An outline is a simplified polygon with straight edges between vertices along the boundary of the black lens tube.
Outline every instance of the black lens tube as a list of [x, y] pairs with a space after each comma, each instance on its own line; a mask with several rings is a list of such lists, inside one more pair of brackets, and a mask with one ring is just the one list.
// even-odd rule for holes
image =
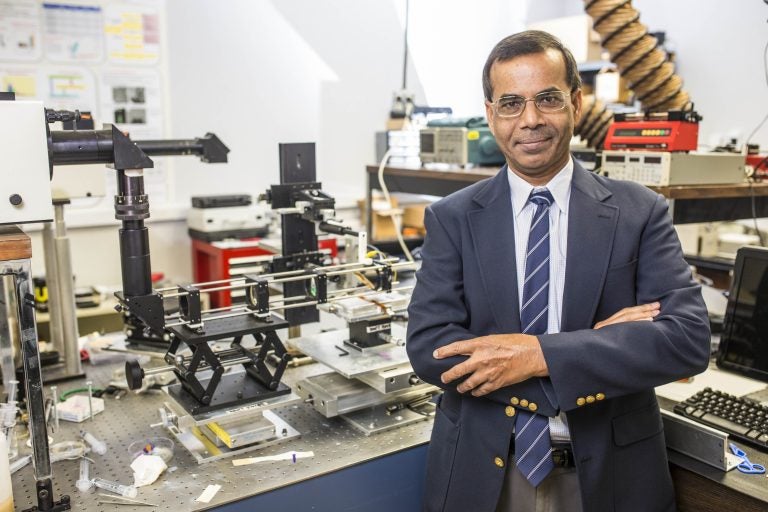
[[50, 131], [49, 153], [53, 166], [62, 165], [93, 164], [99, 163], [106, 164], [112, 163], [114, 159], [113, 152], [113, 145], [112, 130], [94, 130], [72, 131], [67, 130], [63, 131]]
[[122, 221], [122, 227], [119, 231], [121, 266], [123, 285], [123, 290], [125, 297], [132, 297], [152, 294], [150, 251], [148, 235], [148, 230], [144, 225], [144, 219], [149, 218], [149, 205], [148, 198], [144, 191], [143, 174], [139, 171], [131, 171], [117, 170], [117, 184], [118, 192], [115, 198], [115, 218]]

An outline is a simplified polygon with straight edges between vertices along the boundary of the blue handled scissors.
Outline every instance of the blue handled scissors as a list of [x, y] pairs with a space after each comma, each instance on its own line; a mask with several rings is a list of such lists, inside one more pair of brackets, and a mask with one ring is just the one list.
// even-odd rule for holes
[[737, 467], [740, 472], [750, 474], [762, 474], [766, 472], [766, 470], [764, 466], [760, 464], [752, 463], [747, 457], [746, 453], [733, 443], [729, 443], [730, 451], [742, 460]]

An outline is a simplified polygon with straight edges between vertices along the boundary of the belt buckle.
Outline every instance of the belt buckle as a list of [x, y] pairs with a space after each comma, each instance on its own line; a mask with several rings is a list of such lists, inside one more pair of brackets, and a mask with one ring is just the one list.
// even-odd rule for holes
[[553, 448], [552, 455], [552, 459], [556, 467], [561, 467], [565, 468], [570, 467], [574, 467], [574, 461], [573, 454], [571, 450], [567, 448]]

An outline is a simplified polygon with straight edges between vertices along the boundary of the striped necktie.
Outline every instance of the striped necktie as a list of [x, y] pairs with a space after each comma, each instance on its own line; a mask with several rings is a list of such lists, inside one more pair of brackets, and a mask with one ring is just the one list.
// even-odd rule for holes
[[[534, 335], [547, 333], [548, 320], [550, 267], [549, 218], [549, 210], [554, 198], [547, 189], [532, 193], [528, 200], [536, 206], [530, 229], [525, 262], [525, 273], [520, 314], [522, 333]], [[515, 432], [514, 456], [517, 467], [529, 482], [536, 488], [554, 467], [548, 418], [544, 416], [520, 409], [516, 415]]]

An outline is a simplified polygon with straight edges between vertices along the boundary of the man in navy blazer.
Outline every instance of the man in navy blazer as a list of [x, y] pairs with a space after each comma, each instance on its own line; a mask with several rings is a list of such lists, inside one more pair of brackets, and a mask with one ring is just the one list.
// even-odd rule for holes
[[[580, 81], [572, 55], [558, 40], [543, 32], [528, 31], [505, 38], [492, 50], [484, 70], [483, 81], [489, 125], [508, 162], [495, 177], [481, 181], [433, 204], [425, 211], [426, 236], [422, 251], [423, 261], [409, 308], [407, 351], [417, 375], [444, 390], [437, 409], [429, 452], [424, 510], [479, 512], [533, 510], [543, 505], [524, 505], [526, 493], [541, 501], [550, 492], [562, 495], [549, 509], [595, 511], [666, 511], [675, 509], [674, 493], [667, 463], [663, 426], [653, 387], [702, 372], [707, 367], [710, 342], [709, 325], [699, 286], [692, 280], [663, 197], [636, 183], [611, 180], [586, 171], [570, 157], [569, 142], [581, 109]], [[547, 186], [555, 200], [549, 215], [552, 246], [548, 329], [544, 335], [523, 334], [520, 319], [521, 239], [515, 229], [525, 216], [519, 197]], [[569, 455], [570, 460], [554, 460], [556, 468], [572, 466], [574, 488], [559, 491], [551, 473], [537, 488], [510, 487], [515, 474], [515, 420], [521, 413], [544, 415], [551, 426], [552, 445], [567, 448], [551, 452]]]

